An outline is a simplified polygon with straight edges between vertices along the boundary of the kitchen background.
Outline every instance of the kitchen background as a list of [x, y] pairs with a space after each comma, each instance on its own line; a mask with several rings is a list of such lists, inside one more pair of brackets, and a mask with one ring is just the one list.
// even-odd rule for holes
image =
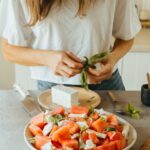
[[[142, 22], [143, 28], [139, 34], [137, 36], [135, 40], [135, 43], [133, 47], [129, 53], [119, 62], [118, 67], [119, 65], [119, 70], [122, 76], [127, 90], [140, 90], [142, 84], [146, 83], [146, 74], [149, 70], [150, 73], [150, 0], [135, 0], [137, 5], [137, 10], [140, 18]], [[26, 89], [36, 89], [36, 81], [31, 79], [30, 78], [30, 73], [29, 68], [23, 66], [17, 65], [12, 64], [3, 59], [1, 49], [0, 52], [0, 89], [5, 89], [12, 88], [13, 84], [17, 83], [21, 86]], [[0, 23], [0, 32], [2, 28], [3, 23]], [[0, 17], [6, 17], [5, 15], [1, 14], [0, 13]], [[0, 9], [4, 9], [2, 8], [1, 7], [1, 1], [0, 3]]]

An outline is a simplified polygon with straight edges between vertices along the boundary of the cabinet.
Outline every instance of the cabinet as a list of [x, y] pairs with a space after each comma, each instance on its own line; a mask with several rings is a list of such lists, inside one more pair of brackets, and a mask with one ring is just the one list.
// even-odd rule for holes
[[141, 86], [147, 82], [146, 73], [149, 72], [150, 72], [150, 53], [148, 52], [130, 52], [124, 57], [121, 63], [122, 63], [121, 68], [121, 73], [125, 86], [127, 90], [140, 90]]

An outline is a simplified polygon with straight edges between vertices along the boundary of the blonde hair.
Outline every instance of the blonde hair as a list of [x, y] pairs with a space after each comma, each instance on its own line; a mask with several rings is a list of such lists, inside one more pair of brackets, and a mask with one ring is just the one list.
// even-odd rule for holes
[[[35, 25], [38, 21], [41, 21], [45, 19], [48, 15], [53, 6], [55, 5], [59, 7], [60, 7], [63, 1], [64, 0], [25, 0], [27, 1], [27, 5], [29, 9], [30, 15], [31, 17], [30, 18], [29, 25], [31, 26]], [[86, 12], [91, 3], [92, 3], [96, 0], [78, 0], [79, 2], [79, 7], [76, 14], [75, 15], [75, 16], [84, 15], [85, 15]]]

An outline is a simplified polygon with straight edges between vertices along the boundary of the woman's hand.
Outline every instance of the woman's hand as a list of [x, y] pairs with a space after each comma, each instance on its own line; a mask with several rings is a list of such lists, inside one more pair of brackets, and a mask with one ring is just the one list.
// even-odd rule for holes
[[113, 55], [110, 53], [107, 60], [105, 62], [101, 62], [101, 69], [98, 70], [96, 69], [89, 68], [88, 71], [87, 75], [88, 79], [88, 83], [91, 84], [96, 84], [104, 80], [105, 80], [109, 79], [112, 75], [113, 71], [113, 69], [116, 63], [114, 55]]
[[50, 54], [50, 58], [48, 55], [47, 60], [47, 64], [53, 72], [54, 74], [67, 77], [69, 78], [70, 77], [75, 76], [75, 75], [80, 73], [83, 66], [82, 63], [82, 61], [76, 56], [71, 52], [67, 51], [52, 51]]

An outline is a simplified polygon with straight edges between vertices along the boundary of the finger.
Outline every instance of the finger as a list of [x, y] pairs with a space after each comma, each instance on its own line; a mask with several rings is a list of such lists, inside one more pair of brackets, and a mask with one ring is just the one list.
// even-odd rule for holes
[[95, 83], [95, 84], [100, 82], [104, 80], [107, 80], [111, 78], [111, 74], [107, 73], [109, 74], [107, 74], [97, 77], [90, 74], [88, 74], [88, 78], [91, 83]]
[[82, 63], [75, 62], [75, 61], [68, 57], [65, 57], [63, 61], [63, 63], [64, 63], [70, 67], [73, 68], [77, 69], [81, 69], [83, 67]]
[[69, 78], [71, 76], [65, 72], [66, 71], [60, 70], [59, 71], [57, 74], [61, 76]]
[[88, 74], [89, 73], [94, 76], [99, 76], [100, 74], [100, 70], [96, 70], [96, 69], [89, 68], [88, 70]]
[[101, 70], [99, 72], [100, 77], [101, 76], [112, 72], [112, 69], [110, 65], [109, 64], [105, 64], [107, 65], [102, 66]]
[[87, 73], [87, 79], [89, 84], [96, 84], [97, 83], [96, 76], [90, 75], [92, 74]]
[[82, 63], [82, 60], [71, 52], [69, 51], [65, 51], [70, 58], [77, 62]]
[[61, 71], [62, 70], [71, 76], [73, 76], [81, 72], [79, 69], [75, 69], [71, 68], [66, 65], [64, 65], [61, 67]]

